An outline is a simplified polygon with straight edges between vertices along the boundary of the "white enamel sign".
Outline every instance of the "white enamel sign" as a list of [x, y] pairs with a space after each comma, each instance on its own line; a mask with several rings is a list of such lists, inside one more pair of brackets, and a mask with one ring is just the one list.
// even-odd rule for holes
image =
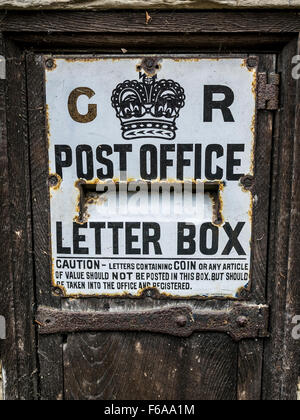
[[48, 113], [49, 141], [49, 177], [53, 278], [53, 286], [61, 288], [66, 296], [142, 296], [145, 290], [154, 289], [161, 294], [173, 297], [237, 297], [241, 289], [248, 287], [250, 274], [252, 218], [252, 194], [243, 186], [242, 179], [253, 176], [254, 133], [256, 102], [256, 69], [249, 69], [244, 58], [211, 59], [207, 58], [157, 58], [152, 74], [145, 70], [143, 58], [123, 57], [119, 58], [55, 58], [52, 68], [46, 68], [46, 98]]

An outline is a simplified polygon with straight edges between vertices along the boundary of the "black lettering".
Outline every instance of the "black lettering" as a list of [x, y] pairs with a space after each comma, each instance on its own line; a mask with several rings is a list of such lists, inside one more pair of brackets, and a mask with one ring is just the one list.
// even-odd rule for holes
[[172, 167], [173, 165], [173, 160], [171, 160], [167, 159], [167, 153], [170, 152], [174, 152], [175, 150], [175, 145], [161, 145], [160, 167], [160, 178], [163, 180], [167, 179], [167, 167]]
[[114, 175], [114, 170], [112, 161], [104, 157], [103, 158], [103, 153], [106, 153], [107, 156], [110, 156], [113, 152], [112, 147], [108, 145], [101, 145], [103, 146], [98, 146], [96, 150], [96, 158], [99, 163], [105, 165], [107, 169], [105, 173], [103, 169], [103, 168], [98, 169], [97, 171], [97, 175], [98, 179], [112, 179]]
[[[205, 223], [201, 226], [200, 233], [200, 250], [202, 254], [207, 255], [214, 255], [218, 252], [219, 236], [219, 228], [210, 223]], [[212, 235], [212, 238], [211, 245], [209, 248], [208, 241], [208, 232], [211, 231]]]
[[[140, 167], [141, 177], [142, 179], [147, 180], [157, 179], [158, 175], [157, 170], [157, 148], [153, 145], [143, 145], [140, 150]], [[150, 161], [150, 172], [148, 172], [147, 163], [149, 161]], [[150, 159], [148, 160], [148, 155], [150, 155]]]
[[193, 150], [193, 145], [191, 144], [178, 144], [177, 149], [177, 179], [179, 180], [183, 180], [184, 178], [184, 167], [188, 167], [191, 166], [191, 160], [189, 159], [185, 159], [184, 156], [185, 152], [192, 152]]
[[[191, 255], [195, 253], [196, 249], [196, 244], [195, 240], [196, 232], [196, 228], [194, 224], [189, 224], [180, 222], [179, 224], [178, 222], [178, 231], [177, 250], [177, 254], [180, 255]], [[188, 244], [189, 246], [188, 248], [184, 248], [184, 244]], [[189, 231], [187, 235], [185, 235], [185, 231]]]
[[79, 255], [89, 254], [89, 249], [87, 248], [82, 248], [79, 246], [80, 242], [84, 242], [87, 240], [86, 239], [85, 235], [80, 235], [79, 232], [80, 229], [87, 229], [87, 224], [84, 224], [80, 225], [74, 222], [73, 225], [73, 246], [74, 254], [81, 254]]
[[228, 145], [227, 154], [227, 180], [232, 181], [238, 181], [242, 176], [243, 178], [244, 174], [235, 174], [234, 172], [234, 168], [236, 167], [240, 167], [241, 165], [241, 159], [235, 159], [235, 156], [234, 156], [236, 152], [244, 152], [245, 150], [245, 145], [243, 144], [230, 144]]
[[[143, 254], [145, 255], [149, 255], [149, 244], [152, 243], [155, 251], [156, 256], [157, 255], [162, 255], [162, 251], [159, 242], [161, 236], [160, 225], [157, 223], [143, 223]], [[151, 236], [150, 234], [150, 230], [153, 230], [154, 232]]]
[[238, 239], [239, 236], [241, 232], [245, 225], [245, 222], [239, 222], [234, 230], [233, 230], [231, 226], [227, 221], [223, 227], [225, 231], [229, 238], [228, 242], [222, 254], [223, 255], [229, 255], [234, 247], [235, 251], [239, 254], [237, 255], [246, 255], [246, 253], [240, 243]]
[[195, 180], [200, 180], [202, 177], [202, 145], [200, 144], [196, 144], [195, 147]]
[[122, 172], [127, 172], [127, 153], [132, 152], [132, 145], [126, 144], [128, 145], [122, 145], [124, 144], [118, 145], [118, 144], [114, 146], [114, 151], [118, 153], [119, 153], [119, 171]]
[[57, 250], [57, 254], [63, 255], [62, 254], [70, 255], [71, 253], [71, 248], [63, 246], [63, 241], [62, 226], [62, 222], [57, 222], [56, 225], [56, 234]]
[[[80, 179], [92, 180], [94, 175], [93, 154], [92, 147], [88, 145], [79, 145], [76, 149], [77, 174], [77, 177]], [[84, 153], [86, 157], [86, 170], [84, 170], [83, 157]]]
[[124, 224], [122, 223], [114, 222], [116, 223], [113, 222], [109, 223], [108, 224], [108, 228], [111, 229], [112, 229], [113, 235], [113, 253], [114, 255], [118, 255], [119, 253], [119, 230], [124, 228]]
[[141, 225], [140, 223], [129, 222], [127, 223], [126, 224], [126, 254], [129, 255], [137, 255], [141, 254], [141, 250], [136, 248], [133, 248], [133, 243], [139, 242], [138, 241], [138, 236], [134, 235], [133, 234], [133, 229], [140, 229]]
[[95, 230], [95, 251], [96, 255], [101, 255], [101, 230], [105, 228], [105, 223], [97, 222], [91, 222], [89, 226], [93, 229]]
[[[55, 154], [56, 170], [56, 174], [60, 176], [63, 180], [63, 173], [62, 168], [71, 167], [72, 165], [72, 150], [70, 146], [66, 145], [55, 145]], [[63, 154], [65, 155], [63, 160]]]
[[205, 156], [205, 175], [208, 180], [222, 179], [223, 177], [223, 169], [218, 166], [217, 165], [215, 170], [214, 172], [212, 168], [212, 164], [213, 158], [212, 157], [215, 152], [217, 159], [223, 156], [224, 154], [224, 150], [222, 146], [220, 145], [215, 144], [211, 144], [207, 146]]
[[[233, 116], [229, 108], [233, 104], [234, 100], [234, 94], [232, 90], [228, 86], [216, 85], [204, 85], [204, 122], [213, 122], [213, 109], [221, 110], [225, 122], [234, 122]], [[221, 101], [213, 101], [213, 94], [224, 94], [225, 98]]]

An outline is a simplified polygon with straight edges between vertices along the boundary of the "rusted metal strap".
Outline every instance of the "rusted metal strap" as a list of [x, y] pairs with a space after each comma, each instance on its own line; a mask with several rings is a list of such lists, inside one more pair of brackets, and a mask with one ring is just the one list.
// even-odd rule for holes
[[38, 309], [36, 320], [40, 334], [61, 334], [88, 331], [92, 332], [99, 331], [113, 331], [122, 332], [129, 331], [159, 333], [182, 337], [187, 337], [196, 332], [220, 332], [229, 334], [236, 341], [247, 338], [268, 337], [268, 324], [269, 310], [267, 306], [261, 305], [237, 304], [226, 310], [198, 310], [193, 312], [192, 308], [188, 306], [165, 307], [161, 309], [129, 312], [118, 313], [114, 312], [81, 312], [65, 311], [42, 307]]
[[268, 74], [266, 73], [258, 73], [258, 110], [279, 110], [279, 95], [280, 75], [273, 73]]

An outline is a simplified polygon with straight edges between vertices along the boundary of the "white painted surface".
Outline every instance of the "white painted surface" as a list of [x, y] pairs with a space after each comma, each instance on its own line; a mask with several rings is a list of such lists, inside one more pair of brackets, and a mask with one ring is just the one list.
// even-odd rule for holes
[[[113, 254], [112, 229], [103, 228], [101, 255], [96, 255], [94, 230], [90, 228], [79, 230], [86, 240], [79, 245], [89, 249], [89, 255], [68, 254], [63, 256], [57, 253], [56, 223], [62, 222], [63, 232], [63, 246], [72, 248], [73, 222], [78, 216], [78, 190], [74, 185], [78, 178], [75, 162], [75, 150], [78, 145], [90, 145], [93, 151], [95, 173], [101, 166], [96, 158], [96, 147], [106, 145], [125, 144], [132, 145], [132, 152], [128, 154], [128, 179], [141, 180], [140, 163], [140, 149], [142, 145], [151, 144], [159, 149], [162, 144], [202, 144], [203, 151], [211, 144], [220, 144], [226, 153], [228, 144], [244, 144], [244, 152], [236, 153], [235, 158], [240, 160], [240, 165], [235, 168], [235, 173], [252, 174], [253, 122], [255, 115], [255, 96], [253, 92], [256, 70], [249, 71], [242, 59], [206, 59], [184, 60], [163, 59], [161, 69], [158, 73], [158, 81], [163, 79], [176, 81], [185, 90], [186, 100], [176, 122], [177, 128], [176, 139], [172, 141], [153, 138], [134, 139], [130, 141], [122, 139], [121, 124], [111, 103], [112, 93], [118, 84], [128, 80], [138, 80], [139, 76], [136, 67], [141, 61], [135, 58], [123, 58], [119, 60], [107, 59], [98, 59], [91, 61], [68, 61], [57, 58], [55, 70], [47, 71], [47, 99], [50, 129], [49, 170], [51, 175], [56, 172], [54, 149], [55, 145], [68, 145], [72, 148], [73, 162], [71, 167], [63, 169], [63, 180], [59, 189], [51, 188], [51, 221], [54, 273], [61, 272], [64, 289], [68, 295], [99, 295], [129, 293], [136, 295], [140, 293], [138, 276], [145, 276], [142, 282], [149, 282], [148, 286], [155, 286], [162, 292], [182, 297], [189, 296], [235, 296], [239, 288], [246, 286], [249, 280], [251, 225], [250, 209], [252, 198], [250, 192], [244, 192], [238, 181], [227, 181], [225, 172], [220, 180], [227, 183], [222, 193], [224, 223], [230, 223], [233, 229], [240, 223], [245, 224], [238, 238], [246, 254], [239, 256], [235, 248], [227, 256], [221, 255], [229, 239], [222, 225], [219, 229], [219, 250], [213, 255], [204, 255], [199, 249], [199, 230], [203, 223], [212, 223], [212, 202], [205, 193], [203, 210], [196, 218], [181, 214], [169, 216], [153, 213], [151, 209], [139, 215], [135, 204], [127, 214], [113, 214], [110, 206], [111, 200], [93, 203], [88, 206], [88, 223], [95, 222], [157, 222], [161, 229], [160, 243], [162, 254], [157, 256], [151, 244], [149, 255], [126, 255], [124, 230], [120, 231], [118, 256]], [[236, 122], [225, 122], [220, 110], [213, 110], [213, 123], [203, 121], [204, 85], [222, 85], [230, 87], [234, 91], [235, 101], [230, 108]], [[82, 95], [78, 102], [79, 113], [85, 114], [89, 103], [97, 105], [98, 115], [94, 121], [86, 124], [75, 122], [69, 115], [67, 104], [70, 93], [77, 87], [88, 87], [96, 93], [90, 100]], [[178, 255], [177, 245], [178, 225], [180, 221], [196, 224], [196, 253], [187, 256]], [[59, 269], [57, 264], [74, 260], [76, 276], [82, 271], [83, 288], [75, 287], [67, 278], [68, 269]], [[89, 289], [86, 275], [91, 272], [108, 279], [99, 279], [101, 288]], [[185, 167], [184, 178], [187, 182], [194, 178], [194, 153], [186, 153], [185, 158], [191, 160], [191, 167]], [[176, 270], [174, 264], [186, 258], [185, 263], [195, 262], [197, 269]], [[119, 156], [115, 153], [109, 156], [114, 166], [114, 177], [119, 178]], [[100, 265], [100, 269], [79, 269], [87, 260]], [[213, 166], [226, 167], [226, 157], [213, 158]], [[171, 265], [168, 269], [149, 269], [148, 263]], [[169, 282], [186, 284], [186, 289], [177, 288], [167, 289]], [[133, 230], [138, 237], [135, 248], [142, 248], [141, 230]], [[176, 178], [176, 167], [169, 167], [168, 180]], [[244, 269], [230, 269], [223, 264], [244, 264]], [[228, 273], [241, 276], [241, 280], [225, 280]], [[169, 152], [168, 157], [176, 165], [176, 153]], [[164, 278], [153, 281], [147, 278], [148, 274]], [[222, 275], [223, 280], [214, 281], [213, 276]], [[211, 264], [221, 264], [217, 270]], [[189, 278], [185, 280], [182, 272], [188, 274]], [[128, 272], [124, 281], [119, 278]], [[178, 275], [177, 280], [172, 280], [174, 273]], [[128, 290], [129, 283], [136, 288]], [[203, 173], [201, 181], [207, 181]], [[208, 234], [208, 246], [212, 242]], [[202, 158], [203, 170], [206, 162]], [[206, 272], [209, 277], [203, 281]], [[112, 288], [107, 282], [115, 284]], [[214, 99], [223, 99], [217, 95]]]

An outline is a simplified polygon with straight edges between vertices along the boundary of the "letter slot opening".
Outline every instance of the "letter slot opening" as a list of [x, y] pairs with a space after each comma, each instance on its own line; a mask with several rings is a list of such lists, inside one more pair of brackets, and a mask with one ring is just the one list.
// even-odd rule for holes
[[99, 183], [88, 183], [83, 180], [79, 180], [76, 185], [80, 192], [78, 207], [79, 213], [76, 221], [81, 224], [85, 223], [89, 217], [91, 209], [97, 209], [97, 212], [106, 218], [114, 214], [126, 214], [126, 211], [135, 218], [140, 217], [144, 218], [148, 216], [151, 220], [163, 218], [170, 216], [178, 218], [187, 217], [196, 218], [198, 222], [205, 219], [215, 225], [219, 226], [223, 225], [222, 204], [222, 192], [225, 186], [225, 182], [221, 181], [211, 182], [173, 181], [175, 182], [163, 181], [131, 181], [117, 182], [113, 180], [109, 180]]

